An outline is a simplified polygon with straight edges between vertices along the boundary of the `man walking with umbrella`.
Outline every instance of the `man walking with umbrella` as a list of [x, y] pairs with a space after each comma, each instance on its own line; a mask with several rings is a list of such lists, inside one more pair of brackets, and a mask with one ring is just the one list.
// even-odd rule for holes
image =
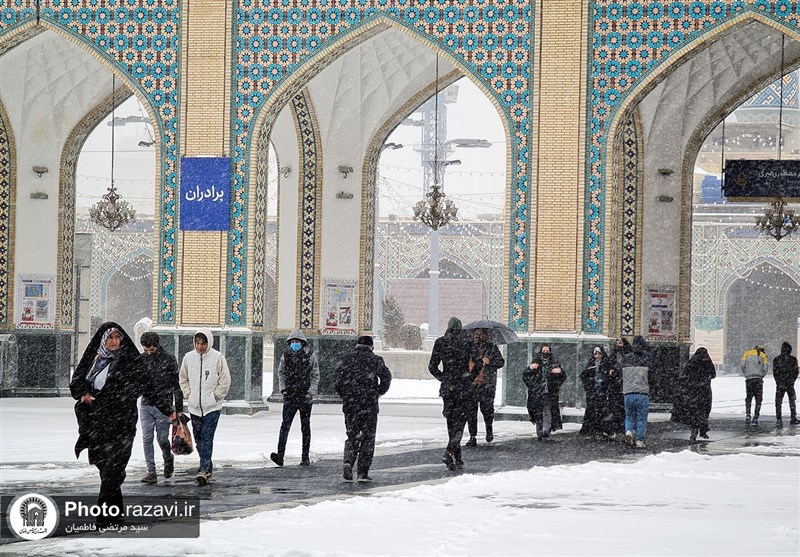
[[478, 408], [483, 416], [486, 430], [486, 442], [492, 442], [494, 437], [493, 432], [494, 407], [497, 379], [497, 370], [503, 367], [505, 362], [497, 345], [488, 340], [489, 328], [473, 328], [473, 335], [474, 342], [471, 357], [473, 363], [479, 360], [482, 362], [481, 370], [474, 381], [475, 388], [473, 392], [476, 400], [472, 412], [468, 418], [468, 427], [470, 438], [465, 446], [472, 447], [477, 446]]
[[460, 319], [451, 317], [444, 335], [435, 341], [429, 364], [429, 372], [441, 382], [440, 395], [443, 400], [443, 415], [446, 419], [449, 439], [442, 461], [450, 471], [464, 466], [461, 457], [461, 440], [468, 417], [476, 412], [474, 408], [473, 382], [477, 377], [483, 364], [482, 360], [470, 363], [471, 346], [472, 342], [468, 334], [463, 331]]

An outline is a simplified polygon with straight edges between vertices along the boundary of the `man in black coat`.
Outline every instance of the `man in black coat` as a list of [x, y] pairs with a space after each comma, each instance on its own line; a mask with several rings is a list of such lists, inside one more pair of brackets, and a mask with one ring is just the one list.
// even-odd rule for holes
[[352, 481], [353, 477], [352, 472], [357, 460], [357, 478], [360, 483], [372, 481], [368, 474], [373, 460], [379, 406], [378, 399], [388, 391], [391, 383], [392, 376], [382, 357], [373, 353], [373, 340], [371, 336], [360, 336], [354, 350], [343, 357], [336, 371], [335, 392], [341, 397], [347, 438], [345, 442], [343, 458], [343, 476], [346, 481]]
[[791, 355], [792, 347], [788, 342], [782, 342], [781, 354], [773, 360], [773, 373], [776, 384], [776, 395], [775, 399], [776, 409], [776, 423], [777, 427], [782, 427], [782, 404], [784, 393], [788, 395], [791, 416], [790, 421], [791, 426], [800, 424], [797, 418], [796, 405], [796, 394], [794, 384], [798, 377], [798, 362], [797, 358]]
[[159, 397], [149, 375], [143, 373], [138, 362], [138, 352], [132, 340], [119, 325], [113, 322], [105, 322], [92, 338], [74, 372], [69, 386], [72, 397], [77, 400], [75, 407], [79, 437], [74, 449], [77, 458], [84, 449], [88, 449], [89, 462], [98, 468], [101, 482], [98, 503], [101, 507], [105, 504], [106, 511], [95, 520], [102, 525], [117, 521], [119, 515], [110, 508], [124, 509], [121, 486], [126, 477], [125, 469], [130, 458], [137, 425], [137, 399], [145, 393], [160, 411], [174, 420], [176, 416], [170, 402]]
[[482, 360], [470, 363], [472, 350], [472, 341], [462, 328], [462, 322], [453, 316], [449, 321], [446, 333], [435, 341], [429, 364], [429, 371], [440, 383], [440, 395], [443, 400], [443, 415], [446, 419], [449, 439], [442, 461], [450, 470], [463, 467], [460, 444], [465, 426], [469, 417], [477, 412], [474, 393], [475, 387], [473, 383], [478, 376], [483, 364]]
[[[181, 412], [183, 408], [183, 395], [179, 383], [178, 365], [175, 357], [164, 350], [160, 343], [160, 338], [157, 333], [148, 331], [141, 335], [140, 342], [144, 351], [139, 357], [143, 372], [150, 376], [155, 392], [155, 396], [159, 399], [173, 401], [176, 412]], [[144, 394], [141, 400], [139, 411], [143, 439], [143, 448], [148, 471], [141, 481], [150, 484], [157, 484], [157, 477], [153, 447], [154, 435], [161, 450], [164, 464], [163, 472], [165, 478], [170, 478], [174, 470], [174, 457], [171, 450], [170, 435], [170, 422], [167, 416], [163, 415], [153, 403], [148, 395]]]

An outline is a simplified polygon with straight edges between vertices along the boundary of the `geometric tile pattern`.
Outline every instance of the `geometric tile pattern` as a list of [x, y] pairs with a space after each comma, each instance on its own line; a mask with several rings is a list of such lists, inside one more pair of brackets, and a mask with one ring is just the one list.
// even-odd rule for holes
[[69, 39], [85, 46], [114, 67], [139, 94], [153, 117], [160, 150], [160, 211], [161, 215], [158, 294], [160, 300], [159, 323], [175, 323], [174, 294], [175, 264], [175, 197], [177, 178], [179, 64], [180, 6], [178, 0], [50, 0], [41, 3], [34, 0], [6, 0], [0, 10], [0, 41], [8, 48], [3, 39], [7, 34], [12, 42], [19, 40], [19, 33], [25, 30], [32, 32], [46, 27], [65, 34]]
[[587, 118], [587, 180], [584, 204], [587, 217], [584, 229], [584, 300], [583, 331], [589, 333], [603, 332], [604, 252], [606, 188], [606, 176], [609, 166], [607, 145], [611, 140], [609, 133], [618, 111], [631, 91], [674, 53], [734, 18], [752, 12], [772, 20], [795, 33], [800, 17], [796, 0], [720, 0], [712, 2], [651, 2], [598, 0], [593, 3], [593, 14], [590, 57], [591, 87]]
[[781, 104], [781, 80], [777, 80], [769, 85], [757, 94], [743, 103], [742, 107], [779, 107], [782, 105], [786, 108], [800, 108], [800, 95], [798, 95], [798, 77], [797, 72], [793, 71], [783, 76], [783, 101]]
[[267, 229], [268, 163], [271, 127], [263, 126], [259, 134], [256, 167], [256, 175], [255, 188], [253, 192], [253, 228], [251, 232], [253, 240], [253, 260], [254, 270], [252, 284], [250, 289], [252, 302], [252, 327], [263, 328], [265, 317], [265, 274], [264, 270], [269, 262], [275, 262], [274, 257], [270, 260], [267, 256]]
[[622, 125], [622, 170], [623, 174], [622, 189], [622, 226], [620, 238], [621, 247], [620, 251], [621, 271], [619, 288], [620, 328], [620, 335], [631, 336], [635, 334], [636, 301], [637, 285], [638, 236], [640, 232], [639, 221], [640, 217], [639, 200], [639, 181], [641, 173], [640, 157], [643, 153], [640, 130], [635, 115], [631, 115]]
[[[446, 54], [477, 81], [500, 108], [512, 132], [511, 159], [511, 189], [509, 257], [513, 271], [509, 279], [509, 323], [519, 330], [527, 326], [527, 284], [529, 159], [531, 130], [529, 117], [531, 65], [530, 57], [533, 9], [529, 0], [439, 0], [422, 2], [415, 0], [304, 0], [300, 1], [238, 0], [235, 5], [235, 80], [232, 149], [235, 167], [232, 189], [232, 263], [242, 262], [246, 253], [247, 200], [253, 142], [260, 136], [256, 127], [270, 121], [311, 77], [323, 69], [325, 64], [353, 46], [390, 25], [403, 29]], [[229, 321], [237, 325], [245, 321], [245, 303], [241, 300], [232, 300]]]
[[12, 215], [11, 210], [14, 203], [15, 189], [14, 154], [14, 143], [11, 127], [2, 104], [0, 104], [0, 328], [10, 325], [12, 321], [9, 302], [12, 298], [12, 284], [13, 270], [11, 266], [11, 248], [14, 238], [12, 224]]
[[300, 205], [298, 219], [298, 248], [300, 268], [297, 315], [300, 329], [313, 330], [318, 320], [320, 288], [320, 261], [322, 230], [322, 149], [318, 126], [308, 90], [305, 89], [293, 97], [291, 106], [298, 138], [301, 170], [299, 187]]

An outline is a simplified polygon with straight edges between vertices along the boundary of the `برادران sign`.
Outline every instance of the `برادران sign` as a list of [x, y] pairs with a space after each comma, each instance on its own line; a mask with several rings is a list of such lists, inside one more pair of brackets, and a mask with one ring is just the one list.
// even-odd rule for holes
[[230, 224], [230, 157], [182, 157], [180, 163], [180, 229], [192, 231], [228, 231]]

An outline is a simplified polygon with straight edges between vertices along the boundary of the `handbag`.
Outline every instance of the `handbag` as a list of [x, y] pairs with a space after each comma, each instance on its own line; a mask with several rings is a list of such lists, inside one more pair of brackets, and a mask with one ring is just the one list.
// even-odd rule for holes
[[187, 424], [188, 419], [184, 414], [180, 414], [176, 423], [172, 425], [171, 442], [171, 449], [174, 454], [183, 455], [189, 454], [193, 452], [193, 442], [191, 432]]

